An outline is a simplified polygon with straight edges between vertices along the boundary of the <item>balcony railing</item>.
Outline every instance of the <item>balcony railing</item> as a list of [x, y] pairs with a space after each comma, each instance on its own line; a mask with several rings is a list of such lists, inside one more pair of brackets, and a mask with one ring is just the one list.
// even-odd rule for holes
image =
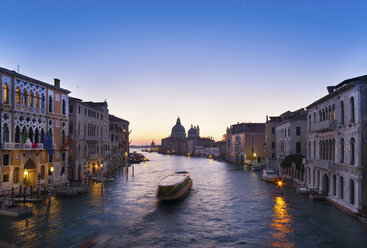
[[2, 143], [2, 149], [9, 150], [43, 150], [44, 148], [44, 144], [42, 143], [34, 143], [31, 145], [19, 143]]
[[314, 124], [312, 131], [317, 132], [325, 132], [329, 131], [334, 130], [337, 128], [337, 120], [327, 120], [322, 122]]

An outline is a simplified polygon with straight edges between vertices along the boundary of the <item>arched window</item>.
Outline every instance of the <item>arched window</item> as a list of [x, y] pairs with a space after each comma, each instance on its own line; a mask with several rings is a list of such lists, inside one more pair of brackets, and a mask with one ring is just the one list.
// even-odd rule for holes
[[44, 130], [42, 128], [41, 131], [41, 143], [43, 143], [44, 142], [45, 134]]
[[35, 137], [34, 141], [35, 139], [34, 143], [40, 143], [39, 140], [39, 130], [40, 129], [36, 128], [35, 133]]
[[344, 180], [342, 176], [341, 176], [339, 180], [339, 195], [340, 199], [343, 199], [344, 195]]
[[3, 88], [3, 103], [5, 104], [9, 104], [9, 89], [7, 83], [4, 83]]
[[49, 96], [49, 112], [53, 112], [53, 100], [51, 96]]
[[343, 163], [344, 163], [344, 139], [342, 138], [340, 142], [340, 162]]
[[343, 123], [344, 123], [344, 103], [342, 100], [340, 103], [340, 116], [341, 114], [340, 118], [340, 122]]
[[22, 104], [25, 106], [27, 105], [27, 97], [28, 95], [26, 89], [23, 90]]
[[316, 112], [314, 112], [314, 125], [316, 122]]
[[314, 148], [313, 146], [313, 158], [316, 159], [316, 139], [313, 144]]
[[322, 121], [325, 121], [325, 111], [326, 110], [322, 109]]
[[66, 115], [66, 103], [64, 98], [62, 101], [62, 114], [65, 115]]
[[354, 205], [355, 201], [355, 184], [353, 180], [351, 178], [350, 180], [349, 186], [350, 190], [349, 194], [350, 198], [349, 196], [350, 203]]
[[311, 141], [309, 141], [308, 146], [308, 158], [311, 158]]
[[29, 103], [30, 101], [30, 106], [33, 107], [34, 105], [33, 106], [34, 102], [33, 93], [31, 90], [29, 94], [30, 99]]
[[9, 142], [9, 129], [7, 124], [4, 124], [3, 129], [3, 140], [4, 144], [5, 142]]
[[35, 143], [33, 142], [34, 140], [34, 133], [32, 127], [30, 127], [29, 131], [29, 135], [28, 135], [30, 140], [31, 140], [32, 143]]
[[49, 131], [50, 138], [51, 142], [51, 145], [53, 143], [53, 139], [52, 128], [50, 128]]
[[335, 197], [336, 193], [336, 176], [334, 173], [332, 181], [333, 180], [332, 184], [333, 182], [333, 194]]
[[42, 93], [41, 100], [41, 108], [44, 109], [45, 109], [45, 97]]
[[336, 105], [332, 104], [332, 120], [335, 120], [336, 116], [335, 118], [335, 106]]
[[35, 96], [35, 107], [38, 108], [40, 107], [39, 102], [39, 95], [36, 91]]
[[351, 97], [350, 100], [350, 122], [355, 122], [355, 110], [354, 97]]
[[21, 103], [21, 95], [20, 90], [17, 86], [16, 93], [16, 103], [19, 104]]
[[20, 139], [21, 135], [20, 128], [19, 126], [16, 126], [15, 133], [15, 143], [20, 143]]
[[352, 137], [350, 141], [350, 164], [353, 165], [355, 164], [355, 139]]
[[320, 109], [319, 111], [319, 122], [323, 121], [322, 120], [322, 113]]
[[65, 142], [65, 132], [63, 129], [62, 134], [62, 146]]

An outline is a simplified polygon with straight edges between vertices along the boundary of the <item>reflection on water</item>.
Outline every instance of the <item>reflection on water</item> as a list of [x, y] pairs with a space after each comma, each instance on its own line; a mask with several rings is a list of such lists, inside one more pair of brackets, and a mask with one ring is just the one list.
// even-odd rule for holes
[[293, 232], [291, 225], [292, 220], [292, 216], [288, 213], [287, 205], [284, 197], [279, 196], [274, 199], [275, 204], [273, 208], [274, 211], [271, 225], [270, 225], [272, 229], [272, 233], [271, 231], [273, 237], [272, 244], [273, 247], [294, 247], [294, 242], [291, 242], [288, 240], [289, 234]]
[[[16, 219], [0, 215], [0, 240], [21, 247], [69, 247], [91, 237], [110, 236], [108, 247], [257, 247], [324, 247], [328, 248], [343, 247], [364, 247], [367, 242], [367, 228], [352, 218], [342, 213], [327, 203], [313, 203], [306, 197], [300, 196], [286, 186], [282, 189], [286, 198], [278, 197], [280, 188], [260, 180], [261, 173], [249, 171], [243, 167], [202, 158], [159, 155], [155, 153], [148, 153], [147, 158], [151, 160], [120, 171], [114, 182], [104, 182], [103, 192], [100, 183], [89, 182], [89, 194], [84, 194], [73, 198], [53, 197], [50, 205], [46, 204], [34, 204], [34, 215]], [[193, 190], [181, 201], [160, 204], [156, 197], [157, 185], [165, 177], [174, 172], [184, 170], [189, 171], [193, 180]], [[131, 175], [134, 167], [134, 176]]]

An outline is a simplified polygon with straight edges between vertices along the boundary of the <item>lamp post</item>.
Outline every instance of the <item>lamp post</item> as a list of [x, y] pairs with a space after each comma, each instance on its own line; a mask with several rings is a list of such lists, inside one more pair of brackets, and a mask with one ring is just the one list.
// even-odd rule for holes
[[24, 174], [25, 184], [25, 188], [26, 186], [27, 181], [28, 171], [26, 170], [24, 170]]

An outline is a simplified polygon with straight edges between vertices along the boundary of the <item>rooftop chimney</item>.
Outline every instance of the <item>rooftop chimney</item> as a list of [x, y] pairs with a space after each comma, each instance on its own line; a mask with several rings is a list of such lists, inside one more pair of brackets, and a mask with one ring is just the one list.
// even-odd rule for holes
[[328, 86], [327, 89], [329, 94], [333, 92], [335, 88], [335, 86]]
[[56, 87], [60, 87], [60, 79], [55, 78], [54, 81], [54, 86]]

